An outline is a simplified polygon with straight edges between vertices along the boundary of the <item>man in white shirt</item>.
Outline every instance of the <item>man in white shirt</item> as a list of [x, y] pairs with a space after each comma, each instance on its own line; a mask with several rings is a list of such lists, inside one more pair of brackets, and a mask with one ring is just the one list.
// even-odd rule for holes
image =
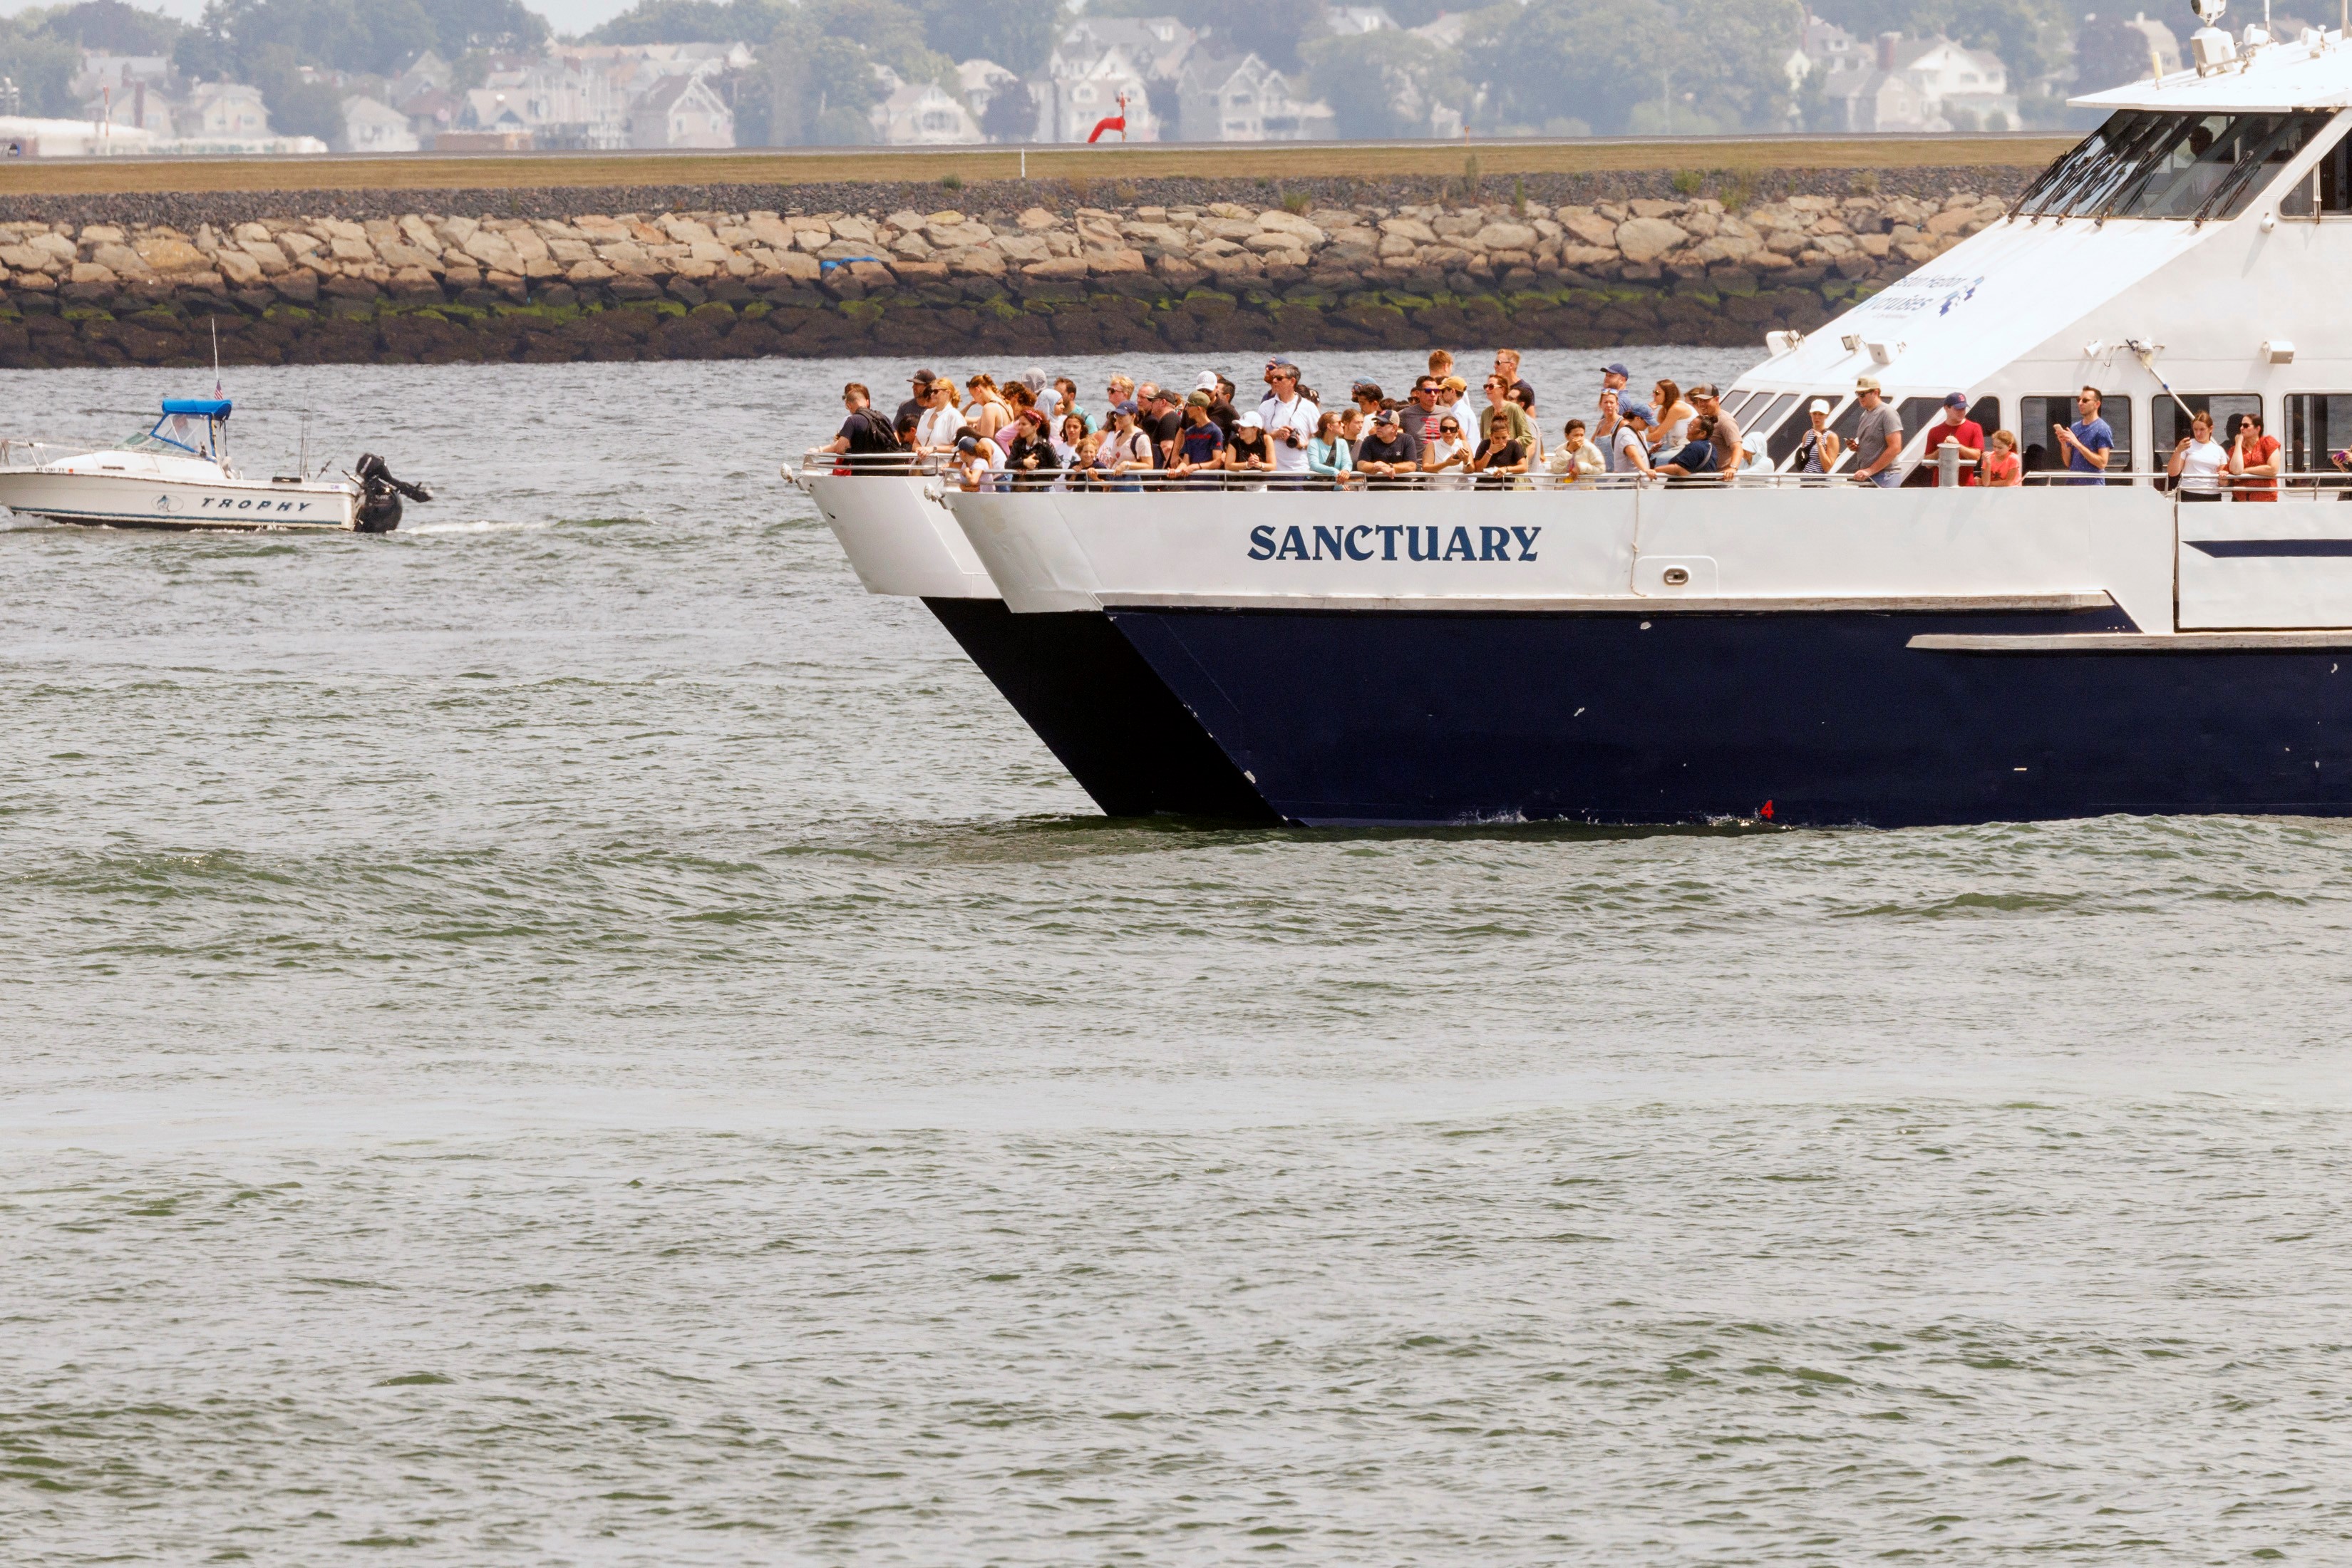
[[1305, 474], [1308, 468], [1308, 445], [1312, 441], [1321, 411], [1299, 392], [1299, 368], [1287, 363], [1277, 365], [1270, 374], [1270, 395], [1261, 407], [1262, 419], [1272, 447], [1276, 471], [1279, 474]]
[[1265, 417], [1271, 405], [1276, 401], [1275, 384], [1277, 373], [1288, 363], [1277, 358], [1269, 360], [1265, 365], [1263, 377], [1266, 389], [1261, 399], [1259, 409], [1262, 418]]

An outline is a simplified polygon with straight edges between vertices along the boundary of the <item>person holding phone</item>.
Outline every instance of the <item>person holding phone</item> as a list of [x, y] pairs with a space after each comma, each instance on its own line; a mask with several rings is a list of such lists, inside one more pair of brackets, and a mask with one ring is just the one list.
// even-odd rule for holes
[[[2352, 475], [2352, 447], [2336, 448], [2328, 454], [2331, 464], [2338, 472]], [[2352, 501], [2352, 486], [2341, 481], [2334, 481], [2331, 485], [2337, 489], [2337, 500], [2342, 501]]]
[[2095, 387], [2082, 387], [2076, 401], [2079, 419], [2071, 426], [2053, 425], [2053, 433], [2060, 450], [2067, 454], [2067, 468], [2078, 477], [2066, 481], [2077, 485], [2102, 485], [2115, 447], [2111, 428], [2100, 416], [2104, 397]]
[[2239, 502], [2276, 502], [2279, 496], [2277, 482], [2281, 441], [2263, 433], [2262, 415], [2259, 409], [2242, 416], [2230, 455], [2228, 470], [2232, 478], [2232, 500]]
[[2192, 413], [2190, 433], [2177, 443], [2167, 465], [2167, 474], [2176, 481], [2178, 500], [2189, 502], [2219, 502], [2224, 499], [2220, 476], [2229, 461], [2230, 452], [2213, 439], [2212, 417], [2208, 411]]
[[1815, 398], [1808, 408], [1809, 426], [1794, 453], [1790, 470], [1801, 475], [1825, 477], [1838, 466], [1843, 451], [1841, 437], [1828, 426], [1832, 405], [1827, 399]]

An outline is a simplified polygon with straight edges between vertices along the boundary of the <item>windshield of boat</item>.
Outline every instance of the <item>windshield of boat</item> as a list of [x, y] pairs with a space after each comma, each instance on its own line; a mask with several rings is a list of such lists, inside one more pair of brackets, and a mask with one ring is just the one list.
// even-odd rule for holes
[[200, 416], [183, 414], [164, 414], [151, 428], [136, 433], [117, 444], [117, 450], [152, 452], [161, 455], [192, 455], [207, 458], [216, 457], [211, 420]]
[[2015, 209], [2020, 216], [2222, 220], [2241, 213], [2276, 172], [2332, 122], [2334, 111], [2195, 114], [2134, 110], [2118, 111], [2083, 142], [2054, 163], [2030, 185]]

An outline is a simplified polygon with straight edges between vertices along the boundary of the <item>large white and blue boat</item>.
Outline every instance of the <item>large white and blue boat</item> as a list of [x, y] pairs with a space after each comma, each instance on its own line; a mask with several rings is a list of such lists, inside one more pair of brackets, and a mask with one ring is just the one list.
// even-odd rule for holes
[[[2105, 125], [2040, 176], [2004, 219], [1808, 338], [1779, 337], [1726, 403], [1783, 471], [1727, 486], [1419, 492], [950, 493], [944, 498], [1015, 622], [1099, 615], [1142, 659], [1275, 815], [1308, 824], [1421, 824], [1547, 818], [1643, 823], [1768, 817], [1780, 823], [1911, 825], [2126, 813], [2352, 813], [2352, 520], [2336, 457], [2352, 439], [2352, 364], [2336, 292], [2352, 270], [2352, 52], [2340, 32], [2229, 37], [2209, 20], [2193, 40], [2199, 68], [2078, 101], [2110, 110]], [[2029, 468], [2057, 468], [2053, 437], [2084, 385], [2099, 390], [2116, 446], [2105, 474], [2010, 489], [1938, 487], [1922, 449], [1930, 413], [1958, 389], [1981, 426], [2021, 431]], [[2188, 505], [2165, 483], [2163, 460], [2194, 413], [2260, 416], [2284, 444], [2275, 501]], [[1833, 426], [1851, 430], [1865, 374], [1901, 409], [1916, 487], [1890, 490], [1789, 475], [1805, 405], [1829, 399]]]

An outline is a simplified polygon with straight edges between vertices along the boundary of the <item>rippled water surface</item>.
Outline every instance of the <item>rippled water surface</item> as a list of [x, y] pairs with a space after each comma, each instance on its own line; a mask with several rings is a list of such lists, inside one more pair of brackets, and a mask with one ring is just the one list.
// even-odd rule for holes
[[[867, 597], [775, 462], [824, 434], [847, 376], [897, 391], [903, 363], [231, 372], [256, 468], [299, 440], [349, 460], [364, 445], [443, 494], [391, 539], [199, 539], [26, 527], [0, 533], [0, 1559], [11, 1563], [1227, 1563], [1264, 1552], [1319, 1564], [2352, 1560], [2345, 1036], [2352, 828], [2313, 821], [2137, 820], [1898, 833], [1219, 832], [1103, 822], [918, 604]], [[118, 435], [168, 386], [142, 373], [0, 373], [20, 428]], [[1552, 422], [1603, 355], [1538, 355]], [[1646, 350], [1643, 373], [1727, 374], [1738, 357]], [[1402, 378], [1406, 361], [1320, 358], [1310, 379]]]

